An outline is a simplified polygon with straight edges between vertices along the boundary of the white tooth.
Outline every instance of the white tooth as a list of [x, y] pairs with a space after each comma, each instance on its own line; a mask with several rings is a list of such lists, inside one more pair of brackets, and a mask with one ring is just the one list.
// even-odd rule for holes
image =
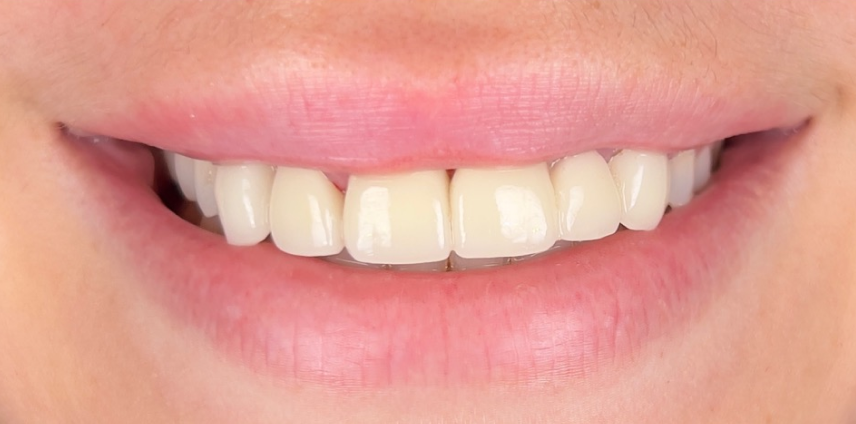
[[217, 167], [210, 162], [202, 160], [195, 160], [194, 169], [195, 190], [196, 201], [202, 213], [207, 217], [217, 216], [218, 212], [214, 186]]
[[554, 165], [551, 171], [551, 177], [556, 196], [560, 236], [562, 240], [579, 241], [600, 239], [616, 232], [622, 214], [621, 201], [606, 161], [600, 153], [593, 151], [562, 159]]
[[351, 176], [345, 197], [344, 212], [344, 237], [346, 247], [353, 258], [365, 263], [404, 264], [440, 261], [447, 258], [452, 248], [449, 219], [449, 180], [446, 170], [435, 170], [383, 176]]
[[233, 245], [254, 245], [264, 240], [270, 232], [269, 219], [270, 196], [274, 173], [273, 167], [267, 165], [251, 164], [244, 165], [226, 165], [218, 167], [215, 179], [215, 192], [217, 204], [224, 233], [228, 242]]
[[175, 170], [178, 185], [185, 199], [191, 201], [196, 201], [195, 184], [195, 170], [194, 159], [178, 154], [174, 154]]
[[272, 239], [278, 248], [287, 253], [300, 256], [323, 256], [334, 255], [342, 251], [344, 245], [342, 231], [343, 195], [328, 179], [322, 172], [315, 170], [284, 167], [277, 168], [271, 194], [270, 218]]
[[696, 154], [694, 168], [694, 183], [693, 187], [695, 192], [697, 192], [707, 185], [710, 179], [712, 166], [711, 147], [709, 146], [705, 146], [698, 150]]
[[494, 258], [520, 256], [546, 251], [558, 240], [558, 231], [555, 195], [550, 179], [548, 167], [544, 162], [536, 165], [510, 168], [480, 169], [464, 168], [456, 170], [451, 185], [452, 230], [455, 243], [454, 251], [462, 258]]
[[511, 262], [510, 258], [504, 257], [478, 258], [464, 258], [453, 252], [449, 259], [449, 271], [460, 271], [492, 268], [509, 264]]
[[623, 212], [621, 222], [626, 228], [634, 230], [652, 230], [657, 227], [664, 213], [668, 192], [668, 159], [664, 154], [627, 150], [623, 150], [611, 159], [609, 165], [622, 201]]
[[685, 150], [672, 157], [669, 161], [669, 175], [670, 179], [668, 200], [670, 205], [674, 208], [683, 206], [687, 204], [692, 200], [694, 192], [694, 170], [695, 154], [694, 150]]
[[171, 180], [177, 184], [178, 179], [176, 171], [175, 162], [175, 156], [176, 154], [170, 151], [162, 151], [165, 164], [167, 168], [169, 176], [170, 176]]

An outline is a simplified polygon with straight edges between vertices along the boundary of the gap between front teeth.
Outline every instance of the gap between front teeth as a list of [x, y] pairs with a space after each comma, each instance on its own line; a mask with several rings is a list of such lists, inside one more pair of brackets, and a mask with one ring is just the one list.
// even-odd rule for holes
[[442, 271], [481, 268], [508, 264], [576, 243], [604, 238], [623, 228], [647, 231], [656, 229], [667, 208], [683, 207], [707, 184], [721, 148], [722, 141], [670, 155], [624, 148], [610, 155], [595, 150], [571, 156], [549, 163], [510, 167], [456, 169], [451, 178], [445, 169], [383, 175], [350, 175], [344, 193], [320, 170], [265, 165], [254, 163], [219, 165], [169, 152], [163, 152], [171, 176], [187, 200], [196, 202], [204, 217], [199, 226], [223, 234], [230, 245], [252, 246], [270, 237], [279, 250], [296, 256], [321, 257], [339, 263], [407, 271]]

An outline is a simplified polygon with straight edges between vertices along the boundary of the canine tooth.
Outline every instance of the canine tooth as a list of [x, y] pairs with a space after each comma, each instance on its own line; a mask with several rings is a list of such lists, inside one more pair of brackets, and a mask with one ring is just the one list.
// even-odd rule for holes
[[254, 245], [265, 239], [270, 232], [269, 215], [271, 188], [274, 176], [274, 171], [272, 167], [266, 165], [252, 164], [242, 165], [224, 165], [218, 167], [215, 179], [215, 193], [224, 233], [228, 242], [233, 245]]
[[694, 150], [685, 150], [672, 157], [669, 161], [669, 175], [670, 181], [668, 202], [673, 208], [683, 206], [687, 204], [692, 200], [694, 192], [694, 170], [695, 154]]
[[345, 196], [343, 219], [345, 247], [356, 260], [367, 263], [379, 263], [395, 265], [441, 261], [448, 257], [452, 247], [449, 217], [449, 180], [445, 169], [383, 176], [351, 176]]
[[621, 222], [626, 228], [634, 230], [653, 230], [659, 223], [664, 213], [668, 192], [668, 158], [663, 154], [637, 151], [626, 149], [614, 156], [610, 161], [609, 165], [622, 201], [623, 212]]
[[300, 256], [323, 256], [334, 255], [342, 251], [344, 244], [342, 231], [343, 195], [328, 179], [322, 172], [316, 170], [285, 167], [278, 167], [271, 191], [270, 217], [271, 235], [276, 247], [287, 253]]
[[558, 229], [554, 191], [550, 179], [548, 167], [545, 163], [522, 167], [486, 169], [463, 168], [456, 170], [451, 185], [452, 226], [455, 252], [462, 258], [491, 258], [521, 256], [541, 252], [550, 248], [558, 238]]
[[479, 269], [491, 268], [509, 264], [511, 262], [509, 258], [505, 257], [487, 258], [464, 258], [453, 252], [449, 259], [449, 270], [454, 271], [474, 270]]
[[600, 239], [617, 231], [622, 212], [620, 199], [607, 162], [600, 153], [593, 151], [562, 159], [551, 168], [551, 178], [555, 190], [558, 213], [559, 232], [562, 240], [579, 241]]
[[218, 214], [216, 198], [214, 189], [216, 172], [216, 166], [210, 162], [203, 160], [195, 160], [194, 169], [195, 191], [196, 200], [202, 213], [207, 217], [212, 217]]
[[194, 159], [178, 154], [174, 154], [175, 171], [179, 187], [185, 199], [191, 201], [196, 201], [195, 182], [195, 170]]
[[698, 150], [696, 154], [694, 168], [694, 183], [693, 187], [695, 192], [697, 192], [707, 185], [710, 179], [712, 166], [711, 146], [705, 146]]

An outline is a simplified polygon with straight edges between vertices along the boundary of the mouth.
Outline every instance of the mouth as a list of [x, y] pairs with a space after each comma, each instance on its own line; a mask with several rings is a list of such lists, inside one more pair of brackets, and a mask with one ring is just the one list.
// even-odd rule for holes
[[[736, 262], [774, 206], [769, 203], [785, 190], [781, 181], [794, 161], [793, 148], [811, 128], [811, 114], [785, 102], [768, 105], [750, 101], [688, 98], [681, 104], [706, 107], [677, 108], [673, 100], [662, 104], [621, 94], [601, 103], [573, 98], [597, 111], [623, 101], [650, 106], [625, 123], [607, 125], [575, 111], [572, 119], [557, 119], [568, 105], [536, 95], [528, 96], [547, 118], [482, 119], [489, 124], [471, 131], [485, 141], [463, 142], [461, 114], [425, 114], [425, 106], [395, 105], [382, 120], [346, 110], [336, 122], [306, 115], [288, 127], [270, 122], [289, 102], [258, 101], [251, 106], [252, 125], [222, 117], [233, 116], [235, 102], [205, 99], [169, 107], [158, 101], [141, 102], [134, 113], [91, 124], [65, 123], [62, 135], [82, 162], [90, 193], [89, 221], [117, 241], [116, 258], [150, 285], [138, 288], [182, 323], [203, 334], [219, 352], [258, 373], [284, 381], [296, 380], [344, 390], [402, 385], [532, 384], [590, 377], [638, 363], [654, 340], [683, 335], [728, 289], [729, 263]], [[371, 126], [400, 121], [410, 115], [410, 125], [383, 132]], [[580, 135], [558, 143], [555, 138], [573, 129]], [[271, 133], [290, 134], [289, 140], [272, 143]], [[496, 114], [512, 107], [501, 105], [478, 114]], [[364, 146], [341, 140], [364, 136]], [[686, 111], [685, 119], [662, 124]], [[309, 92], [303, 98], [332, 96]], [[556, 131], [539, 133], [549, 123]], [[348, 127], [361, 119], [369, 124]]]

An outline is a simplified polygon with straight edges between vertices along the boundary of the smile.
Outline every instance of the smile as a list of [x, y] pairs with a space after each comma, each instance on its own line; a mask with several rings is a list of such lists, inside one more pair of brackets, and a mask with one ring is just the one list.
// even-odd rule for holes
[[229, 245], [252, 246], [269, 238], [283, 252], [297, 256], [322, 257], [334, 262], [410, 271], [453, 271], [502, 265], [522, 261], [573, 243], [600, 239], [614, 234], [620, 227], [635, 230], [655, 230], [667, 208], [685, 207], [708, 182], [723, 143], [719, 142], [670, 155], [630, 150], [602, 153], [593, 150], [554, 161], [525, 166], [422, 171], [384, 175], [355, 175], [333, 182], [319, 170], [256, 164], [218, 165], [169, 152], [164, 153], [169, 174], [186, 201], [195, 202], [198, 214], [191, 205], [178, 205], [190, 221], [224, 235]]
[[[266, 98], [248, 106], [258, 118], [250, 124], [222, 119], [236, 110], [228, 100], [164, 107], [161, 100], [142, 101], [134, 114], [93, 123], [67, 123], [63, 134], [81, 162], [93, 197], [90, 220], [99, 231], [110, 231], [117, 244], [117, 257], [152, 285], [140, 290], [238, 364], [281, 380], [295, 379], [341, 390], [408, 384], [443, 385], [497, 382], [537, 384], [548, 380], [591, 377], [609, 368], [631, 366], [654, 340], [689, 327], [726, 288], [719, 282], [770, 209], [770, 199], [783, 195], [780, 180], [793, 163], [792, 149], [811, 128], [809, 112], [785, 103], [769, 105], [735, 100], [730, 104], [687, 97], [681, 103], [709, 107], [676, 108], [674, 103], [634, 102], [651, 106], [623, 123], [593, 122], [579, 110], [597, 110], [635, 99], [624, 94], [573, 99], [577, 109], [568, 116], [552, 87], [526, 95], [560, 134], [578, 133], [562, 143], [532, 116], [509, 121], [511, 103], [478, 110], [480, 120], [508, 129], [470, 143], [462, 142], [462, 123], [476, 112], [424, 114], [428, 103], [396, 103], [369, 117], [355, 109], [300, 114]], [[383, 131], [378, 122], [392, 123], [408, 115], [412, 125]], [[264, 135], [292, 131], [274, 144]], [[290, 130], [272, 116], [292, 117]], [[351, 137], [365, 137], [363, 145], [342, 142]], [[472, 137], [488, 134], [471, 122]], [[309, 92], [305, 98], [332, 96]]]

